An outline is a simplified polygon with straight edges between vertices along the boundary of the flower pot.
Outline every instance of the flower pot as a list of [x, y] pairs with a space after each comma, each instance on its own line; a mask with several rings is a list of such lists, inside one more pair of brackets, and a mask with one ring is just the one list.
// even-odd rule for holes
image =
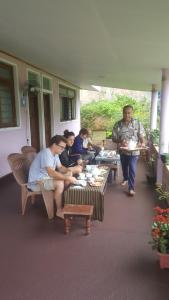
[[164, 163], [168, 163], [169, 159], [169, 153], [164, 153], [160, 155], [162, 163], [163, 162]]
[[146, 174], [147, 182], [147, 183], [151, 185], [155, 185], [156, 181], [156, 176], [150, 175], [151, 174]]
[[160, 267], [161, 269], [168, 268], [169, 268], [169, 254], [163, 253], [158, 252], [158, 254], [160, 261]]

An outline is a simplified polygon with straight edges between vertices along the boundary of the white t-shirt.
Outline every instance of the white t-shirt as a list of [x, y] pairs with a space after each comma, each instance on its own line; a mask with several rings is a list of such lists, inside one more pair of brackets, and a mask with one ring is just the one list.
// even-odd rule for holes
[[[28, 182], [35, 182], [38, 180], [44, 179], [46, 178], [50, 178], [47, 172], [47, 167], [49, 167], [55, 170], [57, 166], [57, 168], [61, 167], [61, 163], [58, 155], [53, 155], [50, 149], [51, 148], [45, 148], [39, 152], [33, 161], [30, 167], [29, 174]], [[28, 184], [30, 185], [27, 187], [31, 188], [32, 184]]]
[[90, 137], [88, 137], [84, 139], [83, 142], [83, 146], [84, 148], [88, 148], [88, 145], [89, 143], [92, 144], [92, 141]]

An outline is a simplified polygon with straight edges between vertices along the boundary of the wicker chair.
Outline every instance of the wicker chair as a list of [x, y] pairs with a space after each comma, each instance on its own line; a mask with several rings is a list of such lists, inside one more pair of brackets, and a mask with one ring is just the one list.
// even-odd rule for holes
[[23, 146], [21, 149], [21, 151], [23, 154], [31, 152], [35, 152], [36, 153], [37, 152], [35, 148], [31, 146]]
[[37, 154], [36, 149], [34, 147], [30, 146], [23, 146], [21, 149], [21, 151], [24, 155], [30, 162], [31, 164]]
[[44, 189], [43, 182], [37, 182], [39, 183], [41, 187], [41, 191], [37, 192], [32, 191], [28, 189], [27, 184], [28, 180], [29, 168], [31, 163], [29, 159], [26, 158], [24, 154], [15, 153], [8, 155], [8, 161], [15, 179], [21, 188], [21, 193], [22, 211], [22, 215], [24, 215], [28, 198], [30, 197], [32, 201], [33, 204], [36, 196], [37, 195], [42, 194], [46, 209], [47, 210], [48, 218], [51, 219], [54, 217], [54, 196], [53, 191], [48, 191]]

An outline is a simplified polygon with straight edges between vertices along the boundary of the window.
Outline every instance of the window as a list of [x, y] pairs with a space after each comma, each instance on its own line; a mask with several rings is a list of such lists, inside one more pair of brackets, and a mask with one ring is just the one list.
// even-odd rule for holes
[[66, 121], [76, 119], [76, 94], [75, 90], [63, 86], [59, 86], [60, 105], [60, 111], [61, 121]]
[[45, 90], [51, 92], [52, 90], [52, 84], [51, 79], [48, 78], [44, 76], [42, 78], [43, 86], [43, 90]]
[[40, 83], [39, 74], [36, 74], [38, 73], [32, 71], [28, 71], [28, 79], [30, 91], [35, 91], [35, 89], [38, 89], [39, 92], [40, 87]]
[[17, 126], [16, 117], [15, 94], [14, 89], [14, 82], [13, 67], [10, 65], [0, 62], [0, 128], [14, 127]]

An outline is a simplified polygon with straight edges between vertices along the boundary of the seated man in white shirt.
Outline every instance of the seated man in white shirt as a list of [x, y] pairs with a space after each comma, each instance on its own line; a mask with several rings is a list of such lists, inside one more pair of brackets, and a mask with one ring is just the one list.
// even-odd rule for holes
[[[53, 136], [50, 142], [49, 147], [44, 149], [39, 152], [33, 161], [30, 167], [28, 180], [29, 184], [29, 188], [34, 191], [40, 191], [40, 186], [37, 182], [42, 180], [44, 183], [44, 188], [47, 190], [54, 190], [54, 197], [57, 208], [57, 216], [63, 217], [62, 210], [62, 194], [64, 190], [64, 184], [76, 183], [76, 178], [72, 176], [71, 168], [66, 168], [62, 166], [60, 161], [59, 156], [66, 147], [66, 142], [65, 138], [59, 135]], [[79, 173], [83, 170], [79, 168]], [[58, 171], [54, 170], [57, 168]]]
[[93, 151], [95, 152], [95, 156], [94, 154], [93, 158], [98, 155], [101, 150], [101, 147], [94, 144], [91, 138], [91, 131], [92, 130], [88, 129], [88, 135], [83, 141], [83, 147], [87, 149], [89, 150], [87, 151]]

